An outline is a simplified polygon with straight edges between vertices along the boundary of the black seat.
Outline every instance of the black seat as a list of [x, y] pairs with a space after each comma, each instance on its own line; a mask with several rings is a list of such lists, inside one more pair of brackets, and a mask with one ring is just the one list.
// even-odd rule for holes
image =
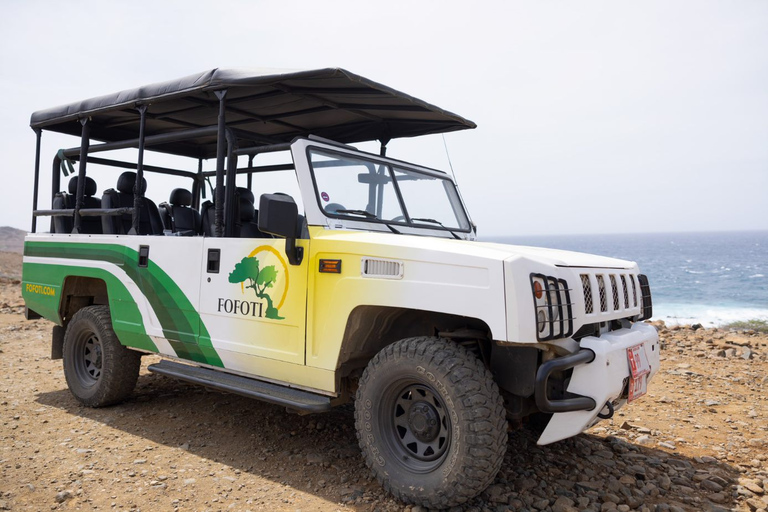
[[[241, 222], [235, 222], [234, 236], [238, 237], [242, 226], [244, 222], [251, 222], [249, 221], [243, 221], [242, 215], [249, 215], [248, 211], [255, 208], [254, 204], [255, 198], [252, 191], [243, 187], [237, 187], [235, 191], [235, 203], [237, 206], [233, 217]], [[213, 236], [215, 232], [215, 203], [210, 201], [205, 201], [201, 208], [202, 225], [204, 236]], [[245, 207], [245, 213], [242, 213], [242, 205], [250, 202], [251, 208]], [[257, 211], [254, 211], [254, 216], [250, 219], [255, 222]], [[217, 196], [215, 187], [213, 197]]]
[[[76, 200], [78, 176], [73, 176], [68, 183], [68, 192], [58, 192], [54, 197], [52, 205], [52, 209], [74, 209]], [[97, 184], [91, 177], [85, 177], [85, 183], [82, 209], [101, 208], [101, 199], [95, 196], [97, 189]], [[86, 234], [98, 234], [102, 233], [102, 223], [99, 217], [90, 217], [82, 216], [81, 221], [80, 232]], [[73, 216], [53, 216], [54, 233], [72, 233], [74, 225], [74, 220]]]
[[[134, 197], [133, 190], [136, 179], [136, 172], [128, 171], [121, 174], [117, 182], [117, 190], [113, 189], [105, 190], [102, 199], [102, 208], [134, 207]], [[162, 234], [163, 227], [157, 207], [153, 201], [145, 197], [139, 213], [139, 224], [138, 235], [151, 235]], [[128, 214], [113, 216], [102, 216], [103, 233], [108, 234], [127, 234], [132, 226], [132, 215]], [[147, 182], [142, 177], [141, 192], [146, 192]]]
[[253, 196], [252, 194], [249, 196], [239, 196], [239, 222], [236, 224], [234, 236], [241, 238], [271, 238], [271, 236], [264, 233], [258, 229], [258, 210], [256, 210], [252, 200]]
[[201, 216], [199, 212], [191, 208], [192, 200], [192, 193], [186, 189], [180, 188], [176, 188], [170, 193], [169, 203], [161, 203], [159, 210], [161, 219], [165, 229], [177, 233], [192, 234], [196, 234], [200, 233], [201, 227]]

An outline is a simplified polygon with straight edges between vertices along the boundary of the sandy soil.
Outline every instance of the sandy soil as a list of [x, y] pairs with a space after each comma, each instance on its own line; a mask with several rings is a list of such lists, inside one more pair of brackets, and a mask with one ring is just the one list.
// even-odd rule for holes
[[[146, 371], [156, 357], [144, 357], [142, 372], [132, 399], [118, 406], [101, 409], [84, 408], [68, 393], [60, 361], [50, 361], [50, 323], [43, 320], [25, 321], [19, 288], [20, 256], [0, 253], [0, 510], [185, 510], [252, 510], [305, 511], [368, 510], [421, 512], [423, 508], [405, 506], [388, 497], [370, 476], [357, 447], [351, 407], [345, 406], [325, 415], [299, 416], [274, 406], [181, 383]], [[486, 492], [458, 510], [628, 511], [633, 510], [766, 510], [768, 500], [768, 337], [761, 334], [685, 328], [661, 329], [663, 366], [644, 397], [579, 437], [539, 448], [529, 430], [513, 431], [502, 471]]]

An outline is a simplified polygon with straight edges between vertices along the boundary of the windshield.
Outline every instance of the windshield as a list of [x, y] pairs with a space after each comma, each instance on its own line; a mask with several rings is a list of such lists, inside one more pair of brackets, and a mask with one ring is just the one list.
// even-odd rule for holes
[[462, 231], [469, 231], [470, 226], [454, 184], [449, 179], [378, 161], [311, 148], [309, 154], [319, 203], [326, 215], [393, 224]]

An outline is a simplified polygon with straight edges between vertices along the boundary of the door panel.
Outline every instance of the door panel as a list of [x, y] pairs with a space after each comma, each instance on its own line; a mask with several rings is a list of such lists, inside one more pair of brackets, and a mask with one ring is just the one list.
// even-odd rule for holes
[[150, 307], [146, 308], [147, 323], [146, 330], [155, 342], [160, 352], [164, 354], [214, 365], [218, 365], [216, 355], [209, 350], [201, 350], [199, 343], [199, 331], [200, 325], [198, 311], [199, 288], [201, 279], [199, 269], [203, 251], [203, 237], [172, 237], [142, 236], [127, 238], [138, 255], [138, 259], [134, 264], [139, 278], [138, 284]]
[[[200, 297], [200, 312], [207, 334], [201, 329], [201, 341], [206, 335], [221, 358], [226, 368], [250, 373], [255, 371], [253, 357], [242, 357], [248, 355], [304, 365], [307, 273], [308, 266], [306, 257], [300, 266], [290, 265], [285, 255], [285, 239], [257, 239], [205, 238]], [[259, 363], [259, 372], [264, 373], [264, 365]], [[308, 241], [296, 241], [301, 246]]]

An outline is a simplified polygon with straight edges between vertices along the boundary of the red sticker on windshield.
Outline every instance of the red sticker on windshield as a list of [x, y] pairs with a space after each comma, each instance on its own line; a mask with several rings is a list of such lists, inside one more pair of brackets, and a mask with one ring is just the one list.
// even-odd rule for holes
[[326, 192], [322, 192], [321, 195], [322, 200], [326, 202], [330, 201], [329, 200], [329, 196]]

